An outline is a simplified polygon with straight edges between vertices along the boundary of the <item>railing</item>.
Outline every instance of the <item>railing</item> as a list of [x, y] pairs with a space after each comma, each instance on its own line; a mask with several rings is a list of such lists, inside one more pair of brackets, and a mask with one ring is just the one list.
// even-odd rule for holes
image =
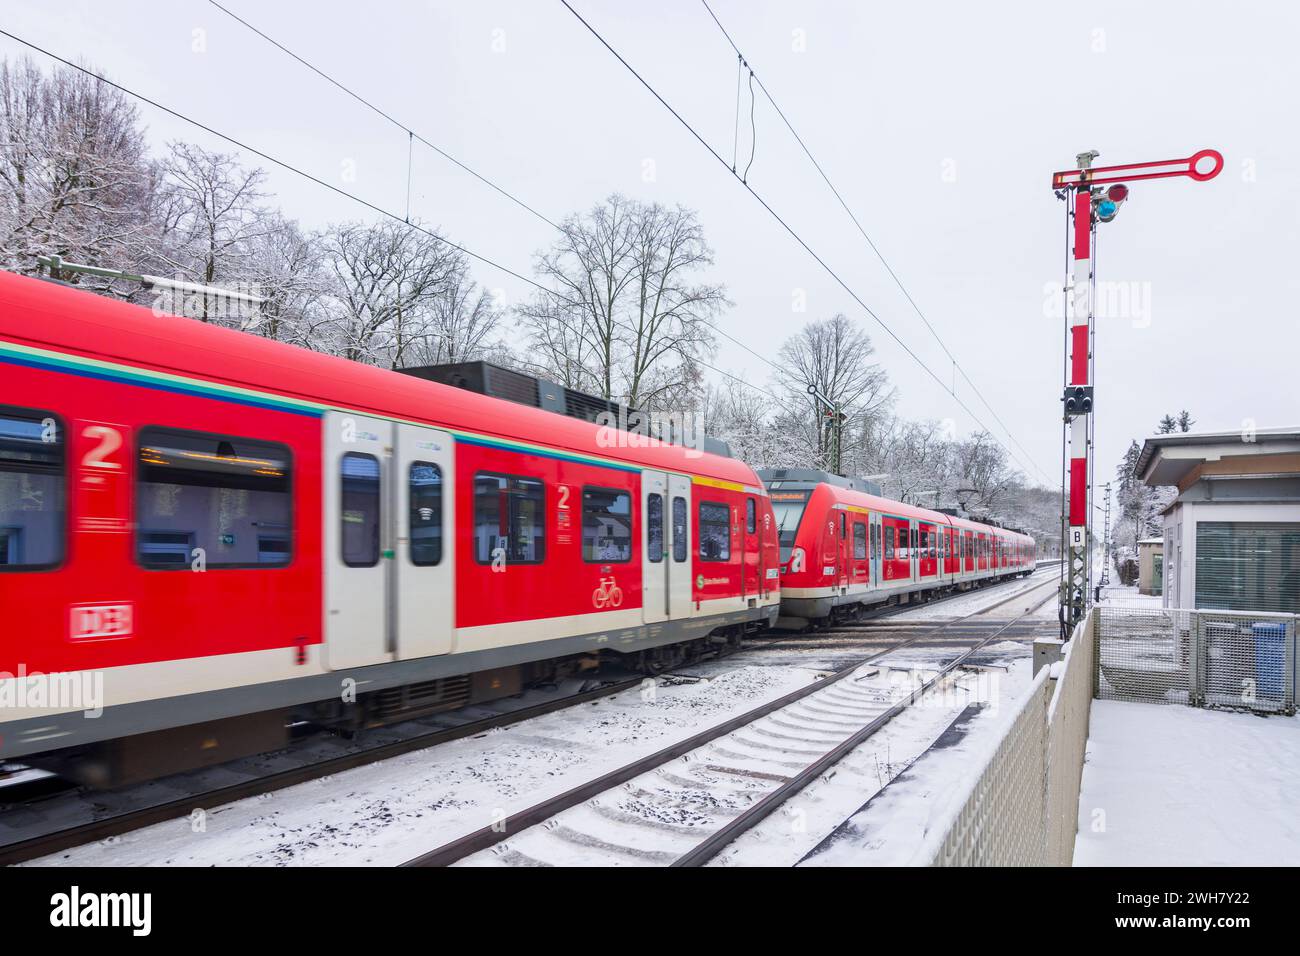
[[931, 851], [923, 856], [939, 866], [1038, 865], [1070, 865], [1073, 855], [1079, 796], [1091, 701], [1093, 694], [1096, 608], [1076, 628], [1062, 661], [1037, 673], [1007, 732], [971, 784], [960, 808], [947, 826], [935, 832]]
[[1297, 615], [1260, 612], [1123, 607], [1104, 604], [1096, 608], [1098, 653], [1093, 685], [1097, 698], [1272, 713], [1295, 713]]

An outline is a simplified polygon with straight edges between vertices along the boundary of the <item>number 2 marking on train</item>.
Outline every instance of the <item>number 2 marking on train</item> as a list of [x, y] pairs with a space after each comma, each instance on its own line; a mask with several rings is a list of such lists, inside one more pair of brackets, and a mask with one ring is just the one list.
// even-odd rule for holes
[[82, 434], [85, 438], [99, 441], [98, 445], [87, 452], [83, 458], [83, 468], [121, 469], [121, 463], [105, 460], [122, 446], [123, 441], [121, 433], [115, 429], [99, 425], [92, 425], [83, 429]]

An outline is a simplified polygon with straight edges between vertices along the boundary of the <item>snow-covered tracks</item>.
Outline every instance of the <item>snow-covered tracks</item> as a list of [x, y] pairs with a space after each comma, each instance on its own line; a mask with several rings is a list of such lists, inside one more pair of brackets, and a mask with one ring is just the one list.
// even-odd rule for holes
[[518, 697], [469, 707], [370, 732], [363, 743], [327, 735], [304, 739], [285, 751], [253, 757], [108, 792], [72, 788], [47, 796], [49, 777], [0, 788], [0, 866], [21, 862], [97, 840], [114, 837], [164, 821], [189, 816], [196, 807], [213, 807], [287, 788], [304, 782], [520, 722], [641, 686], [640, 676], [611, 681], [587, 690], [530, 691]]
[[[407, 862], [407, 866], [433, 866], [457, 863], [496, 865], [630, 864], [684, 866], [703, 865], [847, 756], [918, 701], [961, 678], [960, 670], [975, 654], [1014, 629], [1034, 607], [993, 628], [980, 627], [974, 636], [963, 625], [1001, 605], [1026, 595], [1022, 591], [963, 617], [932, 625], [829, 676], [502, 819]], [[930, 652], [940, 643], [948, 644], [947, 658], [924, 678], [901, 690], [889, 674], [890, 656], [925, 641]]]

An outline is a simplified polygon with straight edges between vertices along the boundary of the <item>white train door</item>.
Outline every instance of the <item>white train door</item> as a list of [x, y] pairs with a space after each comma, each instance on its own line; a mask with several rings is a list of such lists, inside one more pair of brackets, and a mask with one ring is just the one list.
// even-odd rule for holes
[[668, 590], [668, 615], [673, 620], [689, 617], [693, 613], [692, 594], [692, 543], [690, 539], [691, 480], [685, 476], [668, 474], [668, 490], [667, 545], [669, 553]]
[[654, 471], [643, 471], [641, 483], [642, 564], [643, 570], [642, 593], [643, 619], [644, 623], [657, 623], [668, 619], [671, 563], [669, 482], [666, 473]]
[[385, 553], [392, 554], [391, 513], [392, 423], [359, 415], [331, 412], [324, 417], [323, 466], [325, 605], [325, 661], [332, 670], [362, 666], [394, 659], [387, 609], [390, 583]]
[[396, 655], [400, 660], [449, 653], [453, 647], [455, 542], [454, 527], [454, 440], [447, 433], [424, 427], [398, 423], [391, 474], [395, 549], [391, 561], [393, 573], [389, 610], [395, 617]]
[[882, 534], [881, 517], [879, 513], [873, 512], [870, 516], [869, 532], [870, 564], [870, 579], [872, 587], [879, 587], [881, 582]]

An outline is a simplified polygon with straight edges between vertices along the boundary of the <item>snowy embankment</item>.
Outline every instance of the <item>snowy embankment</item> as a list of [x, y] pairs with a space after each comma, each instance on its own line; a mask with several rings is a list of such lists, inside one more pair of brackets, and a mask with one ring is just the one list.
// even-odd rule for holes
[[1295, 865], [1300, 862], [1300, 815], [1295, 806], [1300, 790], [1300, 718], [1258, 715], [1095, 699], [1082, 781], [1075, 866], [1168, 866]]

